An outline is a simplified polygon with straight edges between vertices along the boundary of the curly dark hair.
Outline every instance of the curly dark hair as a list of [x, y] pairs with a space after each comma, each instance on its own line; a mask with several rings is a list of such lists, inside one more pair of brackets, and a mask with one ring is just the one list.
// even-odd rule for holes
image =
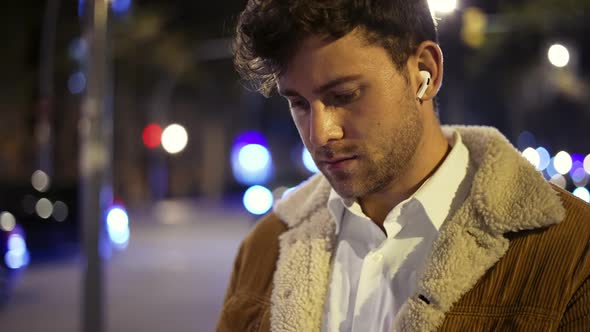
[[394, 64], [401, 70], [409, 57], [420, 43], [426, 40], [437, 41], [436, 25], [426, 0], [249, 0], [238, 20], [236, 37], [234, 43], [234, 62], [237, 70], [243, 79], [250, 82], [254, 89], [267, 97], [276, 86], [276, 78], [282, 74], [288, 61], [302, 40], [310, 35], [321, 35], [337, 39], [360, 27], [368, 43], [380, 45], [390, 52]]

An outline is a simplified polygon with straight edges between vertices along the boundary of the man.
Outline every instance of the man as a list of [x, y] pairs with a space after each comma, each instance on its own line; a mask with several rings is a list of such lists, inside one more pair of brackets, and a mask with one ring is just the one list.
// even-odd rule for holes
[[243, 242], [238, 253], [217, 331], [521, 331], [590, 330], [590, 206], [549, 183], [495, 129], [480, 127], [440, 127], [434, 100], [443, 80], [443, 60], [427, 1], [377, 0], [250, 0], [238, 22], [235, 60], [238, 70], [265, 95], [275, 88], [288, 102], [297, 129], [321, 172], [304, 183], [276, 205], [272, 213], [263, 218]]

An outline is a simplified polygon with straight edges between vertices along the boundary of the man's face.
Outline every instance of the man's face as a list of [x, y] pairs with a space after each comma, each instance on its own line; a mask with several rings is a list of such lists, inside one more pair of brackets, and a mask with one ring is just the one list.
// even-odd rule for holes
[[289, 62], [285, 71], [278, 79], [279, 92], [288, 99], [293, 119], [303, 141], [321, 171], [340, 195], [347, 198], [358, 198], [381, 191], [396, 182], [410, 165], [423, 133], [423, 118], [416, 105], [415, 96], [406, 77], [395, 66], [386, 50], [376, 45], [368, 45], [357, 31], [353, 32], [335, 41], [312, 36], [304, 40]]

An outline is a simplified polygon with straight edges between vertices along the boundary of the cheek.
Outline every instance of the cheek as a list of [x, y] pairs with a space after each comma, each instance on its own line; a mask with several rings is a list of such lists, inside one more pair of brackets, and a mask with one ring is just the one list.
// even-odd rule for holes
[[306, 141], [309, 136], [309, 128], [308, 121], [302, 117], [299, 117], [292, 113], [292, 118], [295, 125], [301, 138], [304, 142], [304, 143], [308, 143]]

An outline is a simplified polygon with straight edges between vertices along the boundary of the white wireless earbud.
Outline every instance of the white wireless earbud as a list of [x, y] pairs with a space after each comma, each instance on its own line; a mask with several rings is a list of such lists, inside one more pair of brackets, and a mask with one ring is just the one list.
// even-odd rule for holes
[[419, 90], [417, 94], [417, 98], [420, 99], [423, 97], [430, 83], [431, 78], [431, 74], [427, 71], [422, 70], [422, 71], [419, 72], [423, 80]]

